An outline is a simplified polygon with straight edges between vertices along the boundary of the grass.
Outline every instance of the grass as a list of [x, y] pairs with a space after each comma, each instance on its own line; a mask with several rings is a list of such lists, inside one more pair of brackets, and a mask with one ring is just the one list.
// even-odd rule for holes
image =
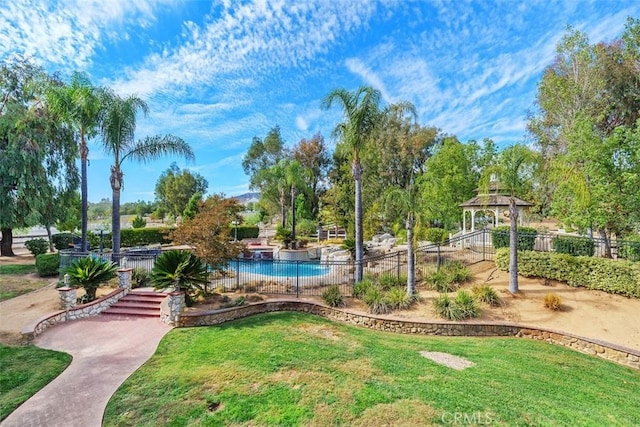
[[71, 361], [71, 356], [65, 353], [42, 349], [33, 346], [17, 347], [6, 346], [0, 344], [0, 383], [0, 420], [4, 419], [21, 404], [56, 377], [66, 368]]
[[[467, 414], [467, 419], [476, 416], [476, 422], [490, 419], [492, 425], [514, 426], [575, 425], [589, 426], [612, 425], [633, 425], [640, 417], [640, 405], [633, 391], [640, 389], [640, 373], [596, 358], [542, 342], [511, 338], [418, 337], [372, 331], [330, 322], [324, 319], [299, 313], [273, 313], [248, 318], [215, 327], [172, 330], [161, 342], [155, 355], [123, 384], [107, 405], [104, 426], [170, 426], [265, 425], [445, 425], [457, 414]], [[466, 358], [475, 363], [474, 367], [459, 372], [437, 364], [421, 356], [419, 351], [445, 352]]]
[[22, 275], [26, 274], [35, 273], [36, 269], [35, 264], [11, 264], [7, 265], [0, 265], [0, 275]]
[[0, 265], [0, 276], [4, 276], [0, 280], [2, 284], [0, 288], [0, 301], [7, 300], [33, 291], [48, 285], [47, 279], [36, 279], [25, 277], [24, 276], [31, 273], [35, 273], [36, 269], [34, 265], [8, 264], [10, 265]]

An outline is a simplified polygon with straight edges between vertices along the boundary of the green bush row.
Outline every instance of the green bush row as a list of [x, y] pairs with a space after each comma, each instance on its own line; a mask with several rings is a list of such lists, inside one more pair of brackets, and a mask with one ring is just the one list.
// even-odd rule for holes
[[593, 256], [595, 252], [595, 244], [593, 240], [586, 237], [557, 236], [552, 239], [553, 248], [556, 252], [578, 256]]
[[[259, 234], [259, 226], [243, 225], [239, 225], [237, 228], [237, 236], [238, 240], [246, 239], [253, 239], [258, 238]], [[232, 234], [235, 232], [232, 230]]]
[[[520, 275], [530, 277], [538, 277], [565, 282], [571, 286], [603, 291], [626, 296], [640, 298], [640, 265], [629, 261], [562, 254], [547, 252], [523, 251], [518, 253], [518, 271]], [[499, 269], [507, 271], [509, 262], [509, 252], [507, 248], [496, 250], [495, 261], [496, 265]]]
[[[143, 246], [157, 244], [167, 244], [172, 242], [169, 238], [169, 233], [175, 229], [171, 227], [164, 227], [162, 228], [121, 229], [121, 247], [128, 247]], [[57, 250], [68, 249], [73, 240], [71, 233], [59, 233], [52, 235], [52, 241]], [[100, 245], [100, 234], [89, 231], [87, 237], [91, 249], [98, 249]], [[110, 232], [103, 232], [103, 246], [106, 250], [112, 248], [112, 236]]]
[[56, 254], [41, 254], [36, 256], [35, 262], [37, 273], [40, 277], [56, 276], [58, 273], [60, 259], [59, 254], [55, 253]]
[[[528, 227], [518, 227], [518, 250], [522, 251], [527, 250], [534, 250], [535, 240], [538, 233], [536, 229]], [[492, 242], [494, 248], [508, 248], [510, 241], [510, 226], [500, 226], [492, 229]]]

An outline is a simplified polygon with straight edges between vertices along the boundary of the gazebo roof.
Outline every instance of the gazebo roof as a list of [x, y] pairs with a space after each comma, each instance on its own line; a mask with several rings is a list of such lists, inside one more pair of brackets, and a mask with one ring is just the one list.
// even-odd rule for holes
[[[509, 202], [510, 196], [495, 194], [486, 194], [482, 195], [478, 195], [459, 205], [459, 207], [476, 207], [483, 208], [498, 207], [502, 207], [509, 206]], [[524, 207], [528, 207], [533, 206], [533, 204], [518, 198], [514, 197], [516, 202], [516, 206]]]

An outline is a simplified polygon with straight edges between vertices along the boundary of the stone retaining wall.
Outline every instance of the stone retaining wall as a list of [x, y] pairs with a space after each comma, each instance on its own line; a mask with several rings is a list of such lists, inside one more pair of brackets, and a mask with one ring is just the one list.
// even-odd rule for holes
[[57, 311], [38, 319], [25, 327], [22, 331], [23, 340], [29, 342], [48, 328], [60, 323], [72, 320], [76, 320], [97, 315], [108, 308], [129, 292], [128, 288], [120, 288], [100, 298], [88, 303], [64, 310]]
[[508, 336], [542, 340], [549, 343], [567, 347], [636, 369], [640, 369], [640, 351], [600, 341], [577, 336], [564, 332], [528, 327], [522, 325], [490, 322], [426, 322], [408, 321], [387, 316], [376, 316], [333, 308], [314, 302], [294, 300], [281, 300], [250, 304], [245, 306], [200, 312], [189, 312], [181, 314], [176, 325], [180, 327], [205, 326], [219, 324], [257, 314], [278, 311], [291, 311], [313, 314], [335, 321], [376, 330], [407, 334], [450, 336]]

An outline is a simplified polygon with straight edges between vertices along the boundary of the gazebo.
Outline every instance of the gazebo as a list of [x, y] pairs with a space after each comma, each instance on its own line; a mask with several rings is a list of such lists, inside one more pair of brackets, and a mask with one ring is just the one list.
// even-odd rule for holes
[[[482, 212], [489, 212], [494, 216], [493, 225], [498, 227], [498, 222], [501, 212], [507, 210], [508, 214], [509, 202], [510, 196], [501, 192], [501, 189], [497, 183], [493, 182], [490, 185], [489, 193], [479, 194], [471, 199], [459, 205], [463, 210], [463, 234], [467, 232], [466, 223], [467, 213], [471, 214], [471, 232], [475, 231], [475, 218], [477, 213]], [[518, 211], [519, 225], [522, 226], [523, 222], [524, 213], [532, 204], [516, 197], [515, 198]]]

